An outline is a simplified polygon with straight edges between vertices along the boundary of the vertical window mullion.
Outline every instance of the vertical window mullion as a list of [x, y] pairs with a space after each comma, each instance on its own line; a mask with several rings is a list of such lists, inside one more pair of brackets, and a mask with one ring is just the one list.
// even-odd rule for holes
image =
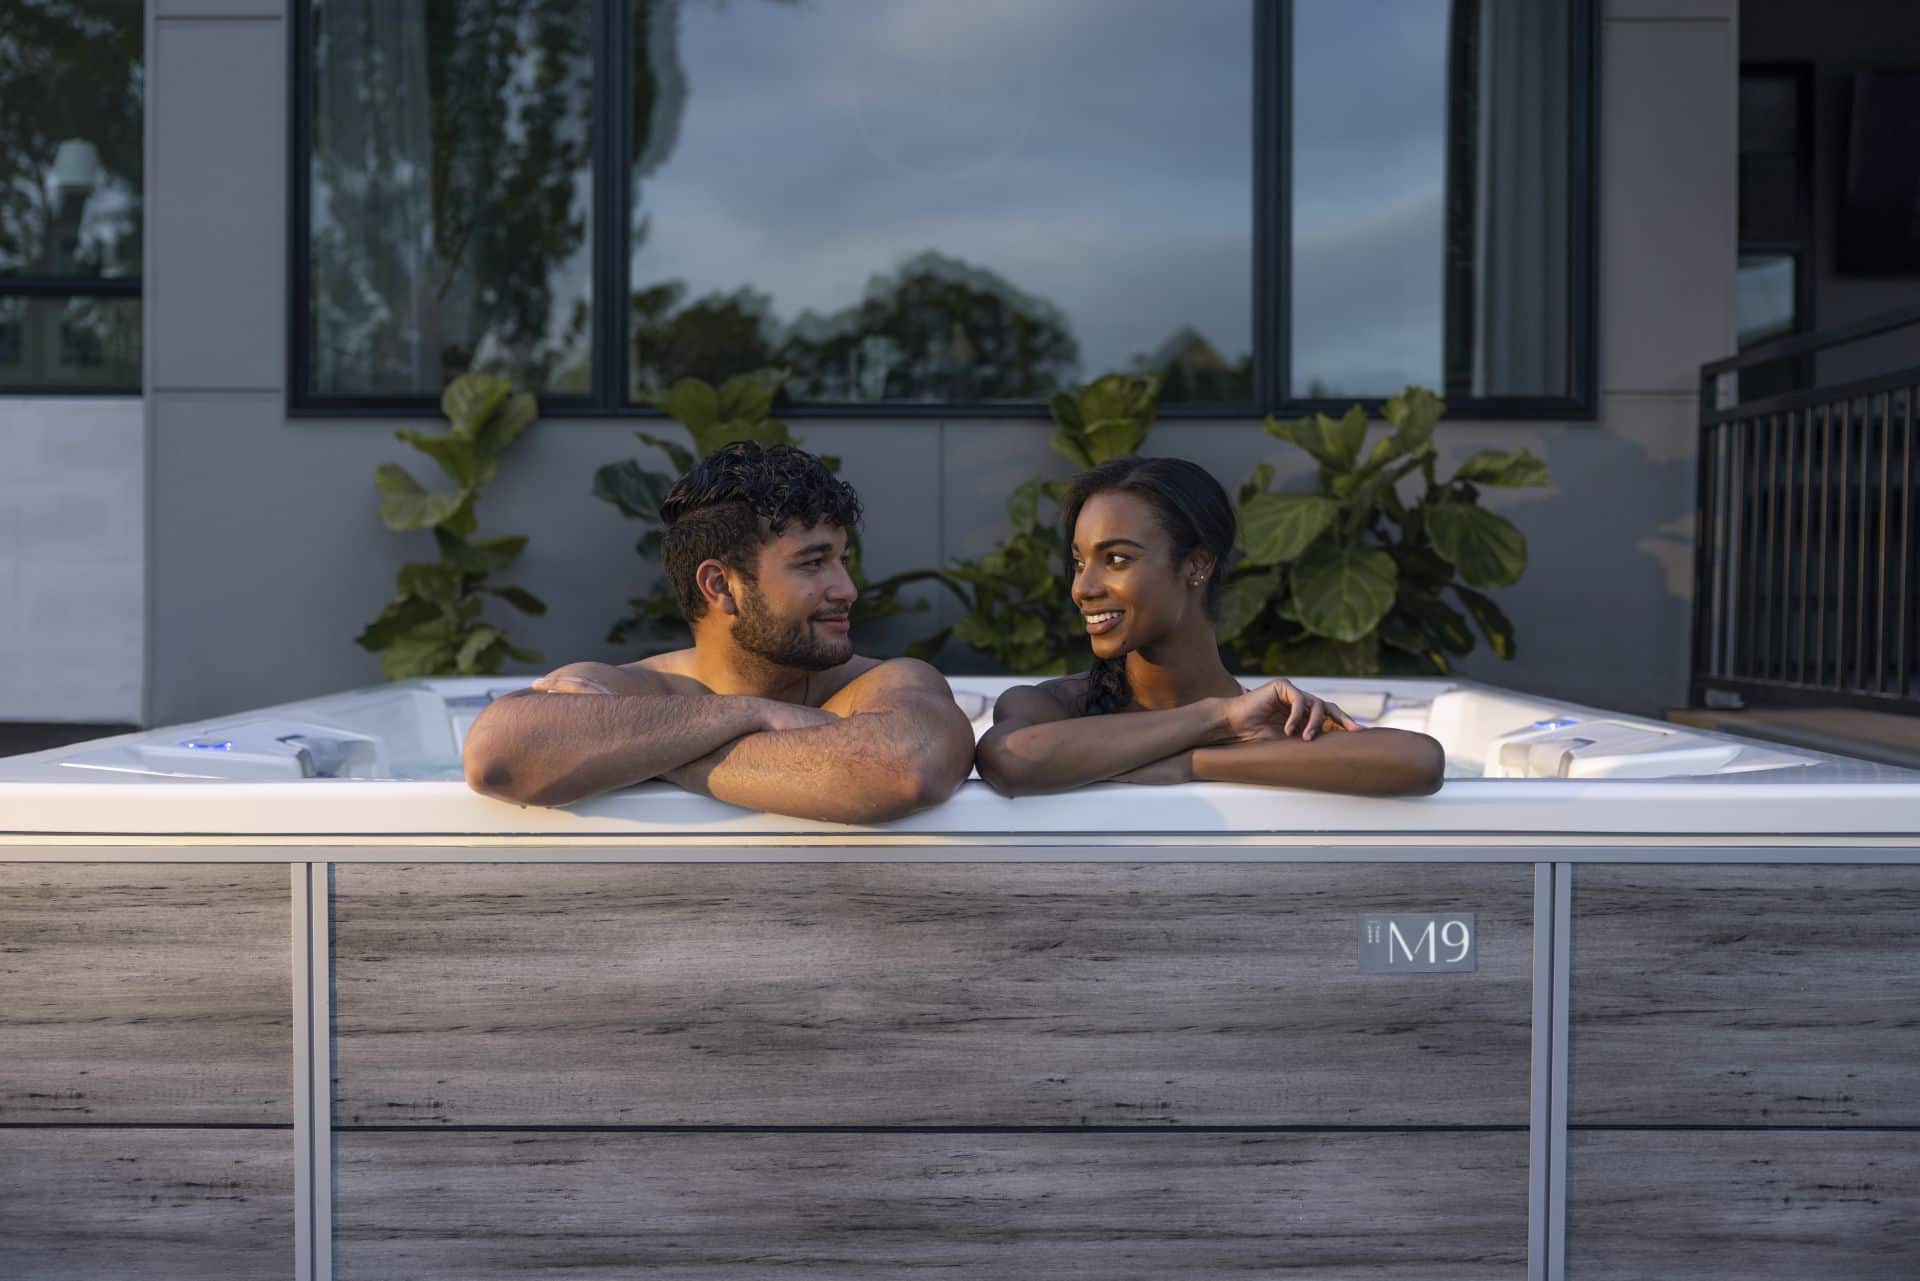
[[1291, 358], [1290, 348], [1292, 227], [1291, 222], [1291, 36], [1293, 24], [1293, 0], [1255, 3], [1255, 99], [1258, 118], [1255, 123], [1255, 243], [1256, 247], [1255, 396], [1258, 413], [1276, 412], [1289, 399]]
[[594, 132], [593, 269], [591, 286], [593, 315], [592, 402], [597, 409], [612, 410], [622, 402], [624, 385], [624, 361], [620, 359], [623, 345], [618, 335], [623, 312], [616, 286], [617, 261], [624, 251], [624, 223], [620, 221], [621, 91], [620, 9], [625, 0], [597, 0], [594, 14], [595, 42], [592, 128]]

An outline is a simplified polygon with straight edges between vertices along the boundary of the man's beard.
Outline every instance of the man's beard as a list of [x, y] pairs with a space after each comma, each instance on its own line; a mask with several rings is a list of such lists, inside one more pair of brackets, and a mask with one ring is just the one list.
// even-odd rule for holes
[[826, 670], [845, 662], [853, 655], [851, 635], [815, 637], [808, 618], [784, 622], [772, 615], [764, 598], [752, 582], [744, 582], [741, 613], [731, 632], [733, 640], [741, 649], [777, 666], [806, 670]]

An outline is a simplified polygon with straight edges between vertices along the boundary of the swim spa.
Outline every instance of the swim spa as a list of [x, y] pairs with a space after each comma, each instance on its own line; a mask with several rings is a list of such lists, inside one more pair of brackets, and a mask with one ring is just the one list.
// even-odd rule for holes
[[[550, 812], [475, 797], [457, 777], [458, 738], [486, 702], [518, 681], [406, 682], [0, 761], [0, 1242], [27, 1275], [380, 1277], [893, 1275], [920, 1265], [975, 1276], [1645, 1277], [1883, 1277], [1920, 1271], [1919, 1019], [1920, 774], [1446, 680], [1303, 680], [1362, 719], [1432, 732], [1449, 750], [1449, 782], [1436, 796], [1382, 800], [1210, 784], [1100, 787], [1009, 802], [972, 780], [946, 805], [880, 829], [749, 814], [657, 783]], [[956, 693], [981, 729], [1000, 681], [959, 679]]]

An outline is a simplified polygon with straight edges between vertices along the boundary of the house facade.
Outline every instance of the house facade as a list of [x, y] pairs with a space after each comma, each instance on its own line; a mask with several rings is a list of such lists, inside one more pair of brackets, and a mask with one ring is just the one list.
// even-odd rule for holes
[[[1247, 264], [1247, 277], [1206, 277], [1198, 266], [1164, 274], [1127, 238], [1121, 212], [1096, 190], [1052, 215], [1009, 208], [1002, 221], [1029, 219], [1035, 275], [1075, 251], [1082, 226], [1106, 256], [1067, 264], [1081, 275], [1143, 279], [1112, 311], [1148, 311], [1199, 278], [1213, 300], [1258, 313], [1245, 334], [1205, 333], [1208, 297], [1142, 320], [1103, 359], [1094, 302], [1064, 308], [1080, 329], [1080, 378], [1124, 366], [1125, 350], [1193, 355], [1195, 367], [1226, 379], [1244, 358], [1248, 388], [1199, 406], [1164, 405], [1147, 452], [1188, 456], [1213, 469], [1230, 489], [1261, 460], [1279, 466], [1279, 484], [1309, 472], [1263, 431], [1260, 414], [1395, 392], [1406, 377], [1467, 390], [1438, 429], [1442, 471], [1479, 449], [1527, 449], [1547, 461], [1547, 488], [1485, 491], [1481, 499], [1526, 535], [1529, 567], [1517, 585], [1498, 593], [1519, 637], [1511, 662], [1479, 648], [1459, 670], [1506, 686], [1647, 714], [1686, 701], [1700, 365], [1735, 351], [1742, 19], [1736, 0], [1600, 0], [1568, 4], [1558, 32], [1516, 34], [1485, 5], [1479, 37], [1547, 40], [1565, 51], [1534, 83], [1503, 84], [1492, 61], [1438, 63], [1447, 101], [1540, 103], [1552, 127], [1529, 141], [1517, 125], [1535, 108], [1481, 115], [1480, 149], [1470, 166], [1427, 155], [1405, 172], [1479, 173], [1482, 185], [1501, 144], [1557, 166], [1520, 200], [1485, 199], [1474, 215], [1483, 252], [1457, 291], [1439, 251], [1418, 300], [1435, 318], [1417, 354], [1395, 355], [1388, 307], [1327, 324], [1345, 351], [1379, 339], [1381, 372], [1307, 378], [1332, 349], [1315, 330], [1338, 311], [1339, 244], [1315, 240], [1314, 168], [1363, 156], [1351, 103], [1321, 117], [1301, 92], [1313, 5], [1271, 6], [1234, 18], [1297, 74], [1279, 77], [1226, 64], [1253, 117], [1220, 123], [1255, 159], [1229, 174], [1248, 195], [1227, 255]], [[403, 330], [426, 352], [411, 376], [328, 359], [326, 348], [351, 341], [351, 305], [331, 319], [311, 270], [354, 234], [347, 189], [314, 155], [378, 133], [397, 96], [359, 123], [330, 112], [315, 48], [338, 39], [353, 6], [326, 0], [151, 0], [145, 7], [140, 374], [138, 388], [0, 396], [0, 719], [167, 723], [363, 685], [379, 679], [376, 658], [352, 642], [391, 594], [397, 566], [427, 554], [425, 534], [396, 534], [381, 526], [375, 468], [418, 461], [394, 427], [432, 427], [419, 413], [444, 366], [419, 330]], [[1004, 503], [1012, 486], [1034, 475], [1065, 476], [1038, 397], [863, 393], [860, 370], [823, 365], [840, 384], [788, 418], [808, 447], [842, 458], [867, 507], [869, 569], [875, 576], [984, 554], [1007, 530]], [[598, 367], [549, 366], [543, 403], [574, 397], [567, 412], [549, 412], [505, 459], [480, 511], [483, 532], [526, 534], [531, 541], [511, 578], [538, 592], [548, 615], [513, 621], [513, 637], [551, 660], [624, 657], [605, 638], [651, 571], [633, 554], [634, 527], [590, 494], [594, 469], [645, 452], [632, 433], [661, 421], [628, 405], [637, 374], [630, 350], [623, 387]], [[679, 151], [648, 160], [645, 140], [626, 137], [635, 172], [694, 154], [708, 136], [695, 126], [717, 101], [742, 108], [731, 126], [750, 170], [752, 130], [774, 128], [737, 90], [703, 93], [690, 2], [678, 23], [679, 60], [628, 66], [626, 86], [673, 97]], [[942, 134], [888, 136], [878, 123], [863, 152], [891, 176], [833, 210], [831, 187], [768, 182], [767, 199], [798, 227], [813, 204], [844, 241], [889, 193], [915, 183]], [[639, 288], [642, 255], [588, 235], [580, 258], [585, 298]], [[803, 273], [764, 237], [733, 248], [737, 286], [773, 294]], [[954, 604], [887, 621], [868, 643], [888, 651], [953, 621]], [[1143, 89], [1172, 121], [1168, 155], [1192, 155], [1206, 116]], [[966, 155], [938, 175], [991, 181], [994, 165], [1033, 141], [999, 135], [977, 163]], [[1517, 262], [1528, 227], [1557, 227], [1548, 268], [1488, 265], [1504, 254]], [[624, 206], [580, 194], [603, 232], [618, 216], [632, 230], [646, 204], [628, 188]], [[645, 4], [582, 20], [625, 23], [626, 44], [661, 38]], [[1141, 208], [1171, 207], [1181, 187], [1140, 169]], [[663, 278], [704, 251], [666, 227], [666, 204], [648, 233], [678, 246]], [[928, 86], [935, 119], [964, 122], [968, 92]], [[592, 307], [583, 324], [616, 348], [622, 308]], [[1400, 170], [1378, 160], [1377, 209], [1390, 211]], [[906, 253], [847, 268], [867, 280], [912, 261]], [[978, 659], [950, 641], [942, 662], [952, 671], [980, 670]], [[1387, 84], [1344, 81], [1354, 103], [1391, 95]], [[941, 350], [972, 356], [979, 337], [961, 333]], [[727, 22], [763, 17], [754, 5], [726, 6]], [[1447, 148], [1468, 145], [1471, 131], [1436, 133]], [[1469, 297], [1475, 320], [1441, 314]]]

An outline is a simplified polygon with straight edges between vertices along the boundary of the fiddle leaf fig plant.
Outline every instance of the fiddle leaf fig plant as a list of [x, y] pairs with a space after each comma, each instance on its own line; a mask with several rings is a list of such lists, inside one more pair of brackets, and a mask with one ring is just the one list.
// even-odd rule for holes
[[[1064, 481], [1035, 479], [1016, 485], [1006, 504], [1012, 532], [980, 560], [956, 559], [947, 569], [931, 574], [955, 595], [965, 611], [952, 627], [915, 643], [908, 652], [930, 659], [950, 636], [1013, 673], [1023, 675], [1063, 675], [1090, 658], [1083, 621], [1067, 587], [1067, 549], [1058, 524], [1068, 490]], [[1056, 393], [1048, 403], [1056, 428], [1049, 441], [1054, 450], [1081, 468], [1136, 454], [1153, 426], [1163, 379], [1158, 375], [1109, 374], [1077, 389]]]
[[[1385, 403], [1383, 415], [1390, 429], [1367, 450], [1368, 417], [1358, 405], [1337, 420], [1323, 414], [1292, 420], [1265, 419], [1266, 432], [1304, 451], [1316, 463], [1313, 492], [1271, 492], [1273, 467], [1262, 463], [1238, 492], [1241, 557], [1226, 584], [1216, 636], [1244, 666], [1267, 673], [1445, 673], [1476, 646], [1475, 627], [1502, 659], [1514, 657], [1512, 623], [1485, 591], [1517, 583], [1526, 565], [1526, 538], [1510, 521], [1477, 505], [1482, 486], [1531, 487], [1548, 483], [1546, 463], [1525, 450], [1475, 452], [1442, 481], [1436, 474], [1435, 426], [1446, 407], [1429, 389], [1411, 385]], [[1397, 485], [1418, 473], [1425, 490], [1412, 504], [1402, 500]]]
[[407, 563], [397, 572], [397, 594], [355, 640], [365, 649], [381, 655], [382, 674], [389, 679], [442, 675], [494, 675], [507, 658], [535, 663], [542, 655], [513, 645], [502, 628], [481, 618], [484, 596], [494, 596], [522, 613], [544, 615], [547, 606], [523, 587], [490, 585], [489, 577], [507, 569], [526, 547], [527, 537], [514, 535], [477, 539], [476, 503], [481, 489], [495, 477], [499, 456], [539, 415], [533, 395], [514, 392], [508, 378], [470, 372], [450, 382], [440, 402], [450, 429], [438, 434], [400, 428], [394, 435], [430, 457], [452, 481], [452, 488], [428, 490], [399, 463], [383, 463], [374, 473], [383, 524], [401, 532], [430, 529], [440, 554], [437, 561]]
[[[690, 445], [644, 431], [635, 434], [666, 457], [675, 474], [649, 471], [635, 458], [603, 465], [595, 471], [592, 493], [648, 527], [636, 543], [636, 553], [649, 564], [659, 563], [662, 535], [661, 506], [677, 475], [685, 475], [703, 458], [727, 444], [747, 440], [764, 446], [800, 444], [783, 421], [772, 416], [774, 396], [790, 376], [788, 369], [763, 369], [731, 377], [717, 387], [696, 378], [683, 378], [646, 400], [685, 430]], [[607, 640], [620, 645], [638, 644], [649, 654], [690, 644], [692, 635], [670, 586], [657, 575], [647, 594], [629, 600], [630, 613], [612, 625]], [[926, 603], [901, 601], [900, 588], [929, 574], [913, 571], [873, 582], [866, 579], [858, 531], [849, 531], [846, 559], [848, 571], [859, 593], [851, 615], [855, 626], [897, 614], [927, 609]], [[822, 454], [823, 464], [837, 474], [842, 461]]]

